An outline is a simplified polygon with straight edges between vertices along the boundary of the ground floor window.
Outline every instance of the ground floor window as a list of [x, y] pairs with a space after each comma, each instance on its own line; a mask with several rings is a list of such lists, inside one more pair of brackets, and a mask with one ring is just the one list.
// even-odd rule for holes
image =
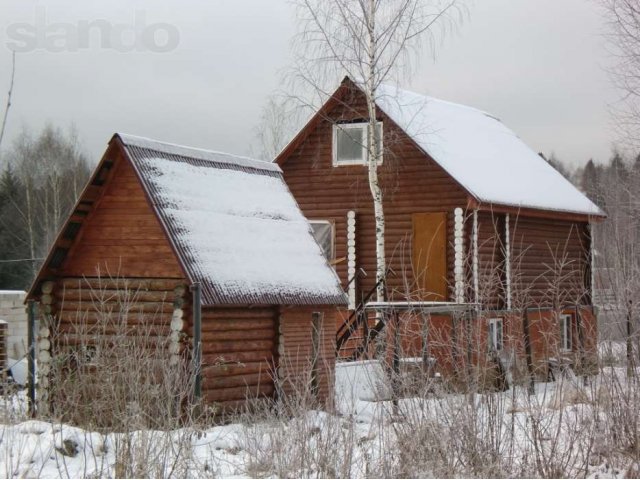
[[488, 346], [490, 351], [501, 351], [503, 348], [503, 318], [493, 318], [489, 319], [488, 330]]
[[561, 350], [566, 351], [572, 351], [572, 316], [569, 314], [561, 314], [560, 317], [560, 346]]

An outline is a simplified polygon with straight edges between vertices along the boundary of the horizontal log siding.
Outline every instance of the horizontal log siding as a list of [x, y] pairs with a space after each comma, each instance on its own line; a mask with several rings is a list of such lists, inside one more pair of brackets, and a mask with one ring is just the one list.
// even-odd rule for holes
[[[376, 260], [375, 251], [375, 224], [366, 166], [332, 166], [332, 124], [337, 121], [366, 118], [366, 108], [361, 97], [345, 100], [356, 107], [338, 107], [331, 112], [328, 119], [320, 122], [318, 126], [282, 165], [285, 179], [305, 215], [310, 219], [327, 219], [336, 223], [336, 259], [347, 257], [347, 211], [356, 210], [356, 246], [357, 266], [365, 269], [368, 276], [361, 280], [359, 291], [366, 293], [375, 285]], [[386, 252], [388, 264], [397, 272], [397, 276], [391, 276], [388, 281], [392, 297], [403, 296], [407, 289], [403, 279], [406, 275], [409, 290], [414, 289], [411, 261], [412, 214], [420, 212], [447, 212], [449, 282], [452, 283], [453, 247], [453, 208], [467, 205], [467, 193], [432, 160], [424, 155], [402, 131], [393, 127], [390, 120], [380, 113], [383, 122], [385, 153], [383, 165], [379, 169], [384, 195], [384, 207], [386, 219]], [[345, 289], [347, 284], [347, 262], [343, 260], [335, 267]]]
[[505, 308], [506, 302], [505, 296], [504, 257], [503, 235], [504, 227], [504, 215], [493, 214], [489, 212], [479, 212], [478, 217], [478, 269], [479, 299], [484, 308], [495, 309]]
[[182, 278], [183, 274], [169, 242], [149, 203], [130, 163], [119, 157], [114, 166], [113, 178], [83, 224], [76, 240], [60, 272], [64, 276], [96, 276], [98, 269], [102, 276]]
[[[55, 315], [57, 322], [55, 335], [61, 335], [70, 343], [79, 343], [82, 335], [88, 335], [88, 329], [93, 336], [97, 332], [109, 335], [123, 332], [124, 325], [134, 328], [144, 326], [152, 336], [168, 337], [170, 330], [170, 323], [176, 300], [175, 287], [187, 285], [184, 280], [170, 279], [149, 279], [127, 278], [113, 279], [65, 277], [57, 280], [53, 291], [50, 295], [51, 299], [50, 308], [46, 307], [47, 295], [41, 297], [41, 311]], [[105, 327], [104, 318], [110, 319]]]
[[[274, 365], [277, 360], [277, 308], [221, 307], [207, 307], [202, 309], [202, 323], [203, 395], [206, 400], [224, 408], [240, 406], [245, 401], [273, 395], [275, 391], [273, 377]], [[190, 323], [187, 333], [192, 336], [192, 327]]]
[[282, 308], [280, 318], [280, 341], [278, 378], [284, 395], [296, 395], [309, 393], [312, 368], [312, 312], [319, 312], [323, 314], [322, 326], [319, 336], [320, 343], [318, 363], [318, 401], [322, 404], [326, 405], [331, 402], [334, 382], [336, 353], [335, 348], [335, 332], [333, 328], [337, 311], [334, 307], [321, 308]]
[[560, 305], [573, 305], [577, 302], [589, 305], [588, 288], [589, 283], [588, 274], [589, 253], [587, 224], [560, 220], [526, 217], [512, 218], [510, 224], [512, 256], [512, 289], [515, 308]]

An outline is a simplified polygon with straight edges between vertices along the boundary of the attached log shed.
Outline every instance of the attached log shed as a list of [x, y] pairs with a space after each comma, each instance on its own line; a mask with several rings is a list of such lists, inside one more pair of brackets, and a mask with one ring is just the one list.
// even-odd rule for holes
[[[125, 288], [138, 292], [130, 315], [158, 314], [158, 328], [177, 339], [173, 354], [188, 350], [195, 360], [201, 355], [199, 393], [206, 401], [230, 408], [243, 404], [246, 398], [269, 397], [286, 394], [311, 383], [320, 403], [330, 401], [334, 374], [336, 305], [346, 305], [346, 297], [336, 277], [313, 238], [310, 227], [287, 188], [278, 165], [222, 153], [189, 148], [116, 133], [57, 238], [26, 298], [38, 302], [42, 325], [54, 325], [64, 333], [81, 310], [89, 320], [100, 321], [92, 307], [92, 291], [99, 289], [113, 295], [114, 300]], [[49, 327], [40, 328], [40, 404], [47, 405], [47, 366], [56, 349]], [[109, 302], [109, 308], [118, 308], [117, 302]]]

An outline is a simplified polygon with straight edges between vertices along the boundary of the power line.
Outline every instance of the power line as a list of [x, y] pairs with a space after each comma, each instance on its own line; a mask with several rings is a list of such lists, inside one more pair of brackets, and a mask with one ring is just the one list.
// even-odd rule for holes
[[43, 258], [31, 258], [29, 259], [18, 259], [4, 260], [0, 260], [0, 263], [12, 263], [23, 262], [27, 262], [40, 261], [45, 259]]

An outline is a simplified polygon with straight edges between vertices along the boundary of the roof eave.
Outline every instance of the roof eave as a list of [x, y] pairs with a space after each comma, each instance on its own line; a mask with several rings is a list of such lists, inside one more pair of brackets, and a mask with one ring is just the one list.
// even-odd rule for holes
[[32, 299], [36, 296], [36, 289], [43, 280], [43, 276], [50, 271], [48, 265], [52, 259], [55, 250], [63, 238], [63, 234], [71, 221], [73, 214], [79, 207], [83, 200], [88, 194], [89, 189], [94, 183], [107, 159], [112, 156], [112, 143], [115, 137], [115, 134], [109, 142], [106, 150], [101, 159], [96, 166], [94, 170], [77, 199], [69, 215], [57, 234], [56, 238], [49, 248], [48, 252], [41, 266], [28, 289], [25, 298], [24, 303]]
[[607, 215], [599, 209], [600, 213], [574, 211], [570, 210], [556, 209], [507, 204], [488, 201], [482, 201], [474, 197], [475, 202], [470, 203], [471, 208], [476, 208], [480, 211], [489, 211], [503, 213], [507, 213], [524, 216], [544, 217], [549, 218], [549, 217], [590, 223], [595, 222], [600, 222], [606, 219]]

